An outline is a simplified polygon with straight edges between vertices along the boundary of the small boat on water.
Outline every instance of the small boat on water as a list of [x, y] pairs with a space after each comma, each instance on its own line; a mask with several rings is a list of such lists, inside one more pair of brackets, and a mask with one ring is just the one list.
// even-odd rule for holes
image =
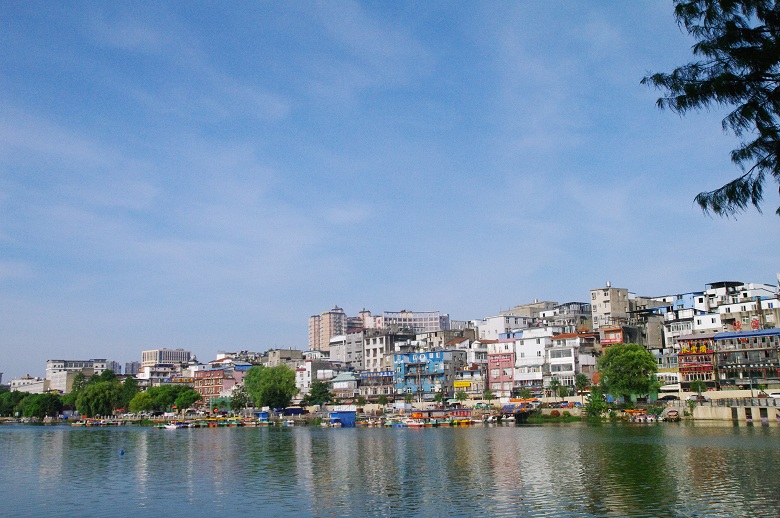
[[194, 427], [195, 424], [182, 421], [171, 421], [162, 425], [162, 428], [168, 430], [172, 430], [186, 428]]
[[423, 419], [417, 418], [409, 418], [405, 420], [405, 422], [406, 426], [412, 428], [420, 428], [425, 427], [425, 422]]

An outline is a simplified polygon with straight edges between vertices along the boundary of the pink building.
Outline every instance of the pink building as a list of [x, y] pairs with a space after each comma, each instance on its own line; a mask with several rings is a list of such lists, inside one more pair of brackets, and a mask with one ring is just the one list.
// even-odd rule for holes
[[515, 354], [514, 347], [514, 341], [508, 340], [481, 340], [482, 343], [486, 343], [488, 351], [487, 357], [488, 363], [488, 385], [495, 397], [511, 397], [514, 384]]

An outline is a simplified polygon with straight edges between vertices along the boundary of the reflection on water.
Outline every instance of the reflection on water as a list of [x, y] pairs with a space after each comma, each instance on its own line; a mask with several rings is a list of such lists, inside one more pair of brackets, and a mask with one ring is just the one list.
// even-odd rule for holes
[[131, 516], [140, 512], [193, 517], [250, 510], [256, 515], [342, 516], [349, 515], [394, 516], [402, 515], [593, 516], [776, 516], [780, 507], [780, 495], [775, 486], [780, 474], [780, 427], [701, 426], [688, 424], [626, 425], [577, 424], [556, 426], [496, 427], [423, 429], [217, 428], [172, 431], [132, 427], [101, 429], [19, 426], [0, 426], [0, 488], [16, 488], [25, 497], [4, 502], [3, 510], [22, 516], [80, 513]]

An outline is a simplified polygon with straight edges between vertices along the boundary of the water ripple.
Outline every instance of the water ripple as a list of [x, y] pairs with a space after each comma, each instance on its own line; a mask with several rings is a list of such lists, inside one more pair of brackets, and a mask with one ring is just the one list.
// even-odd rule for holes
[[589, 517], [598, 516], [778, 516], [780, 494], [774, 487], [780, 473], [779, 428], [676, 426], [578, 425], [555, 426], [411, 429], [238, 428], [167, 431], [142, 428], [97, 429], [8, 426], [0, 427], [0, 487], [24, 489], [24, 503], [11, 500], [3, 510], [21, 517], [71, 513], [134, 516], [139, 512], [188, 517], [235, 513], [246, 508], [259, 515], [396, 517], [402, 515]]

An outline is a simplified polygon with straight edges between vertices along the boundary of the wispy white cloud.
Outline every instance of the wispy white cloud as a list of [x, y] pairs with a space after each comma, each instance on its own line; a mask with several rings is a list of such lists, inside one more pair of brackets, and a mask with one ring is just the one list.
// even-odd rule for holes
[[46, 119], [28, 113], [5, 104], [2, 109], [8, 115], [0, 120], [0, 163], [35, 158], [46, 157], [90, 167], [104, 166], [115, 161], [118, 156], [116, 151], [98, 143], [78, 132]]
[[310, 16], [323, 29], [326, 45], [334, 46], [334, 51], [325, 60], [315, 52], [305, 65], [313, 73], [309, 79], [312, 92], [325, 98], [351, 101], [358, 95], [371, 88], [388, 89], [402, 87], [430, 73], [433, 59], [431, 53], [407, 27], [394, 26], [381, 19], [356, 2], [341, 2], [339, 9], [334, 9], [331, 3], [317, 2], [312, 9], [306, 8], [306, 16]]
[[147, 107], [150, 113], [175, 114], [181, 118], [222, 119], [246, 118], [275, 121], [285, 118], [291, 111], [290, 101], [283, 95], [220, 70], [219, 62], [214, 62], [203, 48], [204, 42], [174, 15], [161, 6], [155, 10], [161, 20], [147, 13], [142, 18], [127, 8], [119, 15], [107, 16], [100, 11], [90, 16], [88, 28], [99, 43], [127, 53], [149, 56], [164, 63], [168, 70], [167, 76], [158, 77], [160, 84], [127, 86], [121, 83], [114, 84], [115, 88], [126, 91], [130, 96]]

